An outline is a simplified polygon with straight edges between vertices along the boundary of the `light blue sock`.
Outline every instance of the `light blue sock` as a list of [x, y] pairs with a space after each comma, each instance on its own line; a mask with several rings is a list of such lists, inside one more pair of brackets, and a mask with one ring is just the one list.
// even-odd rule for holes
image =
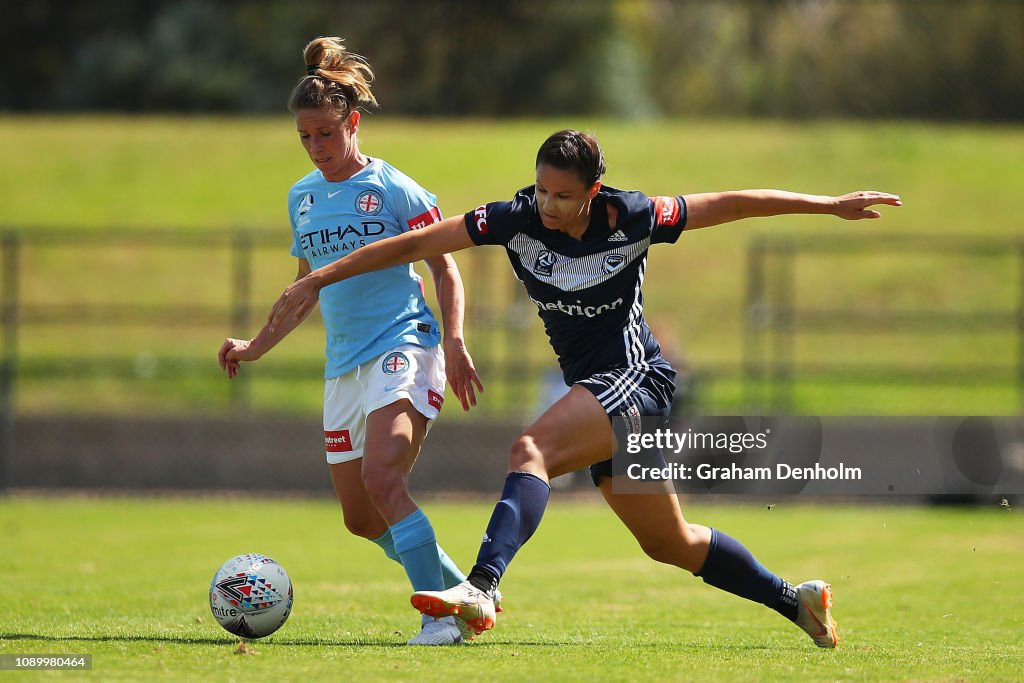
[[443, 579], [445, 589], [453, 587], [463, 582], [467, 578], [460, 570], [455, 562], [446, 554], [439, 544], [437, 550], [441, 564], [441, 568]]
[[441, 590], [445, 588], [436, 538], [432, 526], [422, 510], [418, 510], [390, 527], [395, 549], [407, 574], [414, 591], [429, 590]]
[[381, 548], [387, 557], [401, 564], [401, 560], [396, 550], [390, 527], [384, 534], [377, 538], [370, 540]]
[[[466, 578], [457, 565], [444, 551], [438, 543], [437, 551], [441, 566], [443, 581], [445, 589], [453, 587], [463, 582]], [[383, 535], [375, 539], [369, 539], [380, 547], [387, 557], [402, 565], [401, 558], [395, 549], [390, 527]]]

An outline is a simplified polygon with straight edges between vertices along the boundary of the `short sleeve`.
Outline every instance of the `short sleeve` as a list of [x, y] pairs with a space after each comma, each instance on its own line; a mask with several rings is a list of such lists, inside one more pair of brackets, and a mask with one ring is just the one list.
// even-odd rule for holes
[[687, 208], [683, 196], [655, 196], [649, 198], [653, 215], [651, 243], [675, 243], [684, 229], [687, 218]]
[[512, 202], [494, 202], [482, 205], [473, 211], [465, 213], [467, 229], [472, 240], [477, 245], [507, 245], [510, 240], [524, 228], [528, 220], [532, 206], [522, 198], [517, 196]]
[[421, 187], [409, 178], [401, 178], [401, 182], [396, 182], [388, 193], [387, 201], [399, 222], [403, 230], [413, 230], [425, 227], [441, 220], [442, 216], [437, 205], [436, 196]]
[[[289, 192], [289, 195], [287, 204], [289, 220], [291, 228], [293, 240], [290, 252], [293, 257], [300, 258], [305, 258], [305, 255], [299, 243], [299, 234], [296, 223], [296, 214], [298, 210], [296, 203], [297, 195], [293, 192]], [[313, 199], [310, 197], [310, 205]]]

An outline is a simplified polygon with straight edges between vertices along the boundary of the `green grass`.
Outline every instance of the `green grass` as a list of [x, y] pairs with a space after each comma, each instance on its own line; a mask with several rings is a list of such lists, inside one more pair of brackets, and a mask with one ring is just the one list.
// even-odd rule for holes
[[[890, 233], [929, 235], [1024, 236], [1017, 199], [1024, 182], [1024, 128], [1015, 126], [930, 125], [908, 122], [665, 121], [642, 123], [572, 119], [515, 121], [413, 121], [374, 116], [359, 130], [364, 151], [391, 161], [438, 195], [441, 208], [448, 216], [511, 194], [531, 181], [536, 146], [553, 130], [568, 125], [595, 131], [605, 147], [610, 185], [664, 194], [765, 186], [829, 194], [867, 187], [901, 193], [905, 207], [885, 210], [882, 221], [845, 223], [826, 217], [786, 217], [746, 222], [685, 235], [678, 245], [652, 248], [645, 290], [648, 317], [662, 337], [671, 337], [693, 367], [735, 372], [742, 360], [746, 249], [753, 235], [880, 237]], [[92, 381], [74, 382], [48, 376], [22, 383], [18, 405], [20, 411], [111, 409], [186, 412], [195, 408], [225, 409], [226, 389], [209, 359], [224, 335], [251, 336], [270, 304], [294, 274], [284, 205], [287, 188], [310, 168], [288, 118], [6, 117], [0, 118], [0, 143], [7, 161], [0, 170], [0, 223], [35, 231], [46, 225], [84, 231], [102, 228], [158, 229], [207, 235], [250, 226], [281, 231], [281, 247], [257, 252], [249, 329], [235, 329], [226, 313], [223, 322], [137, 326], [28, 326], [21, 331], [20, 350], [29, 361], [107, 354], [132, 367], [142, 353], [203, 368], [185, 386], [155, 393], [141, 381], [125, 380], [114, 390]], [[228, 308], [232, 261], [226, 248], [203, 253], [174, 247], [148, 254], [128, 246], [108, 250], [64, 246], [59, 241], [24, 252], [21, 291], [26, 303], [176, 303]], [[1020, 290], [1017, 254], [990, 260], [953, 256], [902, 254], [870, 258], [827, 257], [798, 264], [796, 285], [798, 306], [1015, 311]], [[918, 364], [941, 376], [949, 365], [996, 363], [1011, 370], [1018, 359], [1013, 332], [978, 339], [971, 331], [953, 327], [940, 333], [890, 332], [863, 337], [846, 332], [801, 336], [795, 359], [802, 362]], [[1020, 407], [1010, 370], [1004, 383], [987, 386], [947, 384], [932, 403], [922, 388], [874, 381], [869, 392], [798, 391], [794, 408], [810, 413], [929, 414], [939, 412], [1016, 413]], [[473, 250], [456, 255], [467, 281], [470, 305], [489, 306], [473, 285], [484, 277], [506, 288], [517, 286], [499, 250]], [[260, 411], [318, 412], [319, 391], [257, 392], [252, 405]], [[533, 311], [528, 311], [515, 350], [553, 367], [553, 360]], [[316, 322], [309, 331], [287, 341], [269, 358], [317, 360], [323, 349]], [[488, 326], [470, 319], [469, 345], [482, 359]], [[742, 410], [735, 391], [722, 391], [707, 408], [725, 412]], [[492, 385], [497, 397], [507, 389]]]
[[[842, 641], [837, 651], [819, 651], [802, 633], [769, 610], [714, 590], [683, 571], [648, 561], [606, 508], [556, 497], [540, 530], [519, 555], [503, 583], [507, 608], [496, 628], [467, 647], [425, 650], [402, 647], [418, 626], [404, 575], [371, 544], [347, 535], [333, 501], [245, 498], [119, 499], [14, 497], [0, 500], [0, 537], [4, 551], [5, 608], [0, 623], [0, 653], [90, 653], [101, 680], [336, 680], [448, 681], [456, 674], [487, 680], [661, 681], [666, 680], [1016, 680], [1024, 666], [1024, 599], [1018, 588], [1024, 536], [1019, 510], [997, 507], [964, 509], [778, 504], [770, 511], [755, 501], [686, 505], [687, 519], [719, 527], [746, 542], [764, 564], [794, 581], [823, 576], [834, 584]], [[205, 597], [212, 572], [229, 556], [250, 550], [269, 554], [287, 567], [295, 587], [295, 609], [281, 631], [254, 644], [252, 657], [235, 653], [239, 641], [217, 627]], [[472, 559], [490, 504], [428, 501], [424, 505], [449, 553], [463, 564]]]

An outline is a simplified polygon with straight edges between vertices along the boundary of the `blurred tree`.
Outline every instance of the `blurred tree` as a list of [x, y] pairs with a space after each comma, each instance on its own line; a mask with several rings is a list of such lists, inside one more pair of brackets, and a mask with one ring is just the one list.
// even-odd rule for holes
[[258, 88], [259, 80], [252, 63], [239, 48], [242, 39], [238, 24], [230, 19], [229, 6], [193, 0], [166, 6], [144, 30], [129, 34], [120, 33], [102, 40], [93, 40], [81, 44], [57, 91], [57, 101], [61, 108], [105, 109], [115, 101], [118, 109], [151, 111], [156, 110], [204, 111], [243, 110], [249, 108], [247, 100]]
[[34, 0], [30, 2], [17, 2], [12, 0], [0, 14], [0, 58], [5, 66], [0, 70], [0, 108], [17, 110], [46, 109], [55, 107], [57, 93], [70, 74], [75, 54], [82, 45], [114, 37], [142, 31], [161, 8], [160, 2], [136, 2], [132, 0], [106, 0], [102, 3], [69, 2], [60, 0]]
[[281, 112], [294, 81], [303, 75], [301, 48], [316, 35], [342, 35], [352, 49], [368, 56], [378, 74], [377, 94], [385, 113], [437, 116], [527, 116], [599, 114], [629, 117], [695, 115], [814, 117], [837, 116], [1020, 120], [1024, 114], [1024, 2], [1012, 0], [857, 0], [525, 0], [481, 3], [468, 0], [299, 0], [92, 0], [88, 3], [35, 0], [4, 9], [0, 37], [5, 67], [0, 73], [0, 108], [10, 110], [77, 109], [131, 111]]

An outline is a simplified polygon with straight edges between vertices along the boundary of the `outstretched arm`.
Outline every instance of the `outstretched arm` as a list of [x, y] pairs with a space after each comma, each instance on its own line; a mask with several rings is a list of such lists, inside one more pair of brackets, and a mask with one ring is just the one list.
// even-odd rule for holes
[[[307, 317], [312, 310], [312, 306], [301, 316], [291, 319], [284, 324], [272, 329], [266, 324], [255, 337], [249, 340], [232, 338], [226, 338], [218, 352], [218, 360], [221, 368], [226, 371], [229, 379], [234, 378], [238, 373], [242, 362], [249, 362], [256, 361], [275, 346]], [[305, 259], [299, 258], [297, 277], [297, 281], [309, 274], [311, 269], [309, 264]]]
[[831, 214], [847, 220], [871, 219], [880, 217], [880, 212], [867, 208], [879, 204], [901, 206], [900, 196], [876, 191], [859, 191], [836, 197], [804, 194], [767, 189], [685, 195], [687, 210], [686, 231], [749, 218], [791, 214]]
[[435, 283], [435, 288], [443, 326], [443, 349], [445, 357], [445, 371], [448, 383], [465, 411], [476, 405], [476, 390], [483, 391], [483, 387], [465, 343], [463, 328], [465, 305], [465, 296], [463, 282], [454, 258], [448, 254], [425, 259]]
[[407, 263], [411, 263], [474, 246], [465, 224], [464, 216], [460, 214], [429, 226], [367, 245], [332, 263], [317, 269], [290, 285], [274, 305], [268, 318], [268, 324], [271, 329], [277, 329], [289, 316], [300, 320], [318, 302], [320, 288], [365, 273]]

